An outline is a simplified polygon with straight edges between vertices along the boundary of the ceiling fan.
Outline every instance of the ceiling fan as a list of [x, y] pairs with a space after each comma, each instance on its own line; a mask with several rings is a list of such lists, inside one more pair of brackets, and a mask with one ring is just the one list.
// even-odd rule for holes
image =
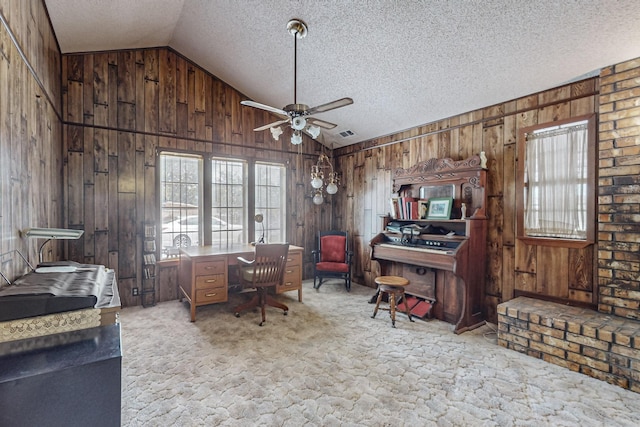
[[287, 105], [281, 109], [249, 100], [241, 101], [242, 105], [261, 109], [275, 114], [283, 118], [282, 119], [254, 129], [254, 131], [262, 131], [267, 129], [271, 129], [272, 136], [277, 140], [282, 132], [279, 126], [288, 122], [294, 131], [291, 140], [292, 144], [297, 145], [302, 143], [302, 138], [301, 131], [305, 131], [314, 139], [318, 137], [320, 133], [320, 128], [329, 129], [334, 129], [337, 125], [311, 116], [315, 114], [325, 112], [352, 104], [353, 100], [347, 97], [313, 107], [303, 104], [297, 103], [297, 39], [301, 39], [305, 37], [308, 30], [306, 24], [302, 21], [297, 19], [293, 19], [288, 22], [287, 27], [288, 32], [294, 37], [294, 103]]

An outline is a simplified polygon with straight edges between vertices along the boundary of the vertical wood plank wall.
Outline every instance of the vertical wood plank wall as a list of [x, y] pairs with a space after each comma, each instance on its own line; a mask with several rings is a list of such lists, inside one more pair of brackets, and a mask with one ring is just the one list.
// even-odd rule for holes
[[[141, 286], [141, 260], [143, 223], [157, 221], [155, 172], [157, 149], [189, 150], [217, 155], [283, 162], [288, 166], [287, 186], [288, 238], [290, 243], [305, 247], [306, 270], [311, 271], [310, 252], [314, 242], [315, 230], [330, 227], [330, 202], [318, 207], [311, 202], [310, 169], [319, 154], [319, 144], [305, 137], [301, 155], [290, 142], [289, 130], [284, 132], [279, 141], [274, 141], [269, 132], [253, 132], [254, 128], [277, 119], [265, 112], [241, 106], [240, 101], [247, 98], [240, 93], [168, 48], [158, 48], [84, 54], [62, 55], [64, 151], [68, 160], [64, 170], [66, 194], [65, 206], [69, 227], [85, 229], [85, 238], [70, 246], [70, 259], [90, 263], [103, 264], [116, 269], [123, 306], [140, 304], [139, 297], [132, 296], [131, 288]], [[158, 301], [177, 298], [175, 272], [161, 268]]]
[[354, 281], [374, 287], [373, 280], [379, 273], [379, 265], [370, 259], [369, 241], [381, 230], [381, 216], [388, 214], [392, 172], [432, 158], [450, 157], [458, 161], [485, 150], [488, 161], [488, 204], [489, 228], [487, 246], [487, 275], [485, 279], [486, 304], [489, 320], [496, 322], [496, 305], [513, 297], [515, 291], [520, 290], [580, 302], [595, 303], [595, 249], [593, 245], [583, 249], [570, 249], [528, 245], [516, 239], [515, 173], [516, 165], [516, 136], [519, 128], [590, 113], [597, 112], [599, 79], [592, 78], [410, 129], [405, 131], [334, 150], [338, 170], [347, 184], [347, 191], [339, 192], [334, 200], [334, 215], [337, 228], [348, 230], [353, 238], [355, 257]]
[[[0, 0], [0, 13], [9, 26], [0, 25], [0, 254], [18, 249], [36, 261], [39, 242], [20, 237], [19, 230], [33, 226], [83, 228], [87, 234], [67, 251], [65, 243], [47, 244], [45, 258], [97, 262], [118, 269], [125, 306], [140, 303], [130, 296], [130, 288], [140, 284], [141, 223], [154, 220], [155, 148], [161, 147], [289, 161], [289, 242], [305, 246], [305, 278], [311, 275], [310, 253], [317, 229], [340, 228], [351, 232], [355, 252], [354, 281], [371, 286], [378, 267], [370, 261], [368, 242], [380, 229], [380, 215], [387, 214], [392, 170], [435, 157], [465, 158], [484, 150], [489, 160], [489, 205], [490, 227], [486, 278], [487, 312], [491, 321], [496, 305], [511, 298], [518, 289], [587, 302], [594, 301], [596, 260], [595, 249], [571, 250], [524, 245], [515, 238], [515, 195], [516, 135], [520, 127], [598, 111], [601, 78], [588, 79], [336, 150], [334, 154], [343, 185], [331, 204], [316, 207], [310, 202], [309, 168], [316, 161], [319, 147], [306, 139], [303, 155], [291, 150], [286, 133], [277, 145], [267, 133], [254, 133], [251, 129], [268, 121], [267, 113], [239, 107], [243, 95], [167, 48], [61, 56], [41, 0]], [[160, 271], [160, 299], [175, 298], [175, 271]], [[600, 168], [631, 161], [625, 150], [608, 150]], [[2, 271], [13, 279], [21, 268], [11, 254], [0, 257]], [[606, 251], [600, 252], [612, 275], [632, 276], [623, 263], [608, 264]], [[628, 225], [615, 225], [625, 230], [635, 226], [636, 219], [625, 216]], [[634, 188], [628, 188], [622, 201], [635, 200]], [[621, 177], [631, 183], [635, 177]]]
[[[38, 248], [44, 241], [21, 237], [19, 230], [31, 227], [60, 227], [63, 222], [62, 172], [61, 125], [60, 53], [45, 10], [40, 0], [17, 1], [0, 0], [0, 13], [6, 26], [0, 22], [0, 255], [0, 270], [11, 280], [25, 272], [26, 264], [12, 251], [19, 250], [34, 264], [38, 261]], [[46, 257], [55, 258], [64, 257], [64, 243], [49, 242], [44, 248]], [[0, 278], [0, 285], [5, 283]]]

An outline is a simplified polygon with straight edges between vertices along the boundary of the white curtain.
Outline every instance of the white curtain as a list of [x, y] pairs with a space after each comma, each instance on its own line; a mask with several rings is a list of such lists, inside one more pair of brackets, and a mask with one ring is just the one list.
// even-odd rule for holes
[[586, 123], [573, 126], [538, 132], [527, 135], [525, 181], [527, 185], [526, 197], [525, 232], [529, 236], [576, 239], [586, 239], [587, 177], [588, 132]]

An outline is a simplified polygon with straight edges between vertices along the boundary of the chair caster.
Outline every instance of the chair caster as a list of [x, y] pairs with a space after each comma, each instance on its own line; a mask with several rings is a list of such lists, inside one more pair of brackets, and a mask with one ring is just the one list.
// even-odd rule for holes
[[239, 318], [240, 317], [240, 313], [238, 312], [237, 312], [233, 314], [236, 316], [234, 317]]
[[264, 322], [260, 322], [259, 325], [261, 328], [264, 324]]
[[283, 315], [286, 316], [288, 315], [288, 311], [284, 311]]

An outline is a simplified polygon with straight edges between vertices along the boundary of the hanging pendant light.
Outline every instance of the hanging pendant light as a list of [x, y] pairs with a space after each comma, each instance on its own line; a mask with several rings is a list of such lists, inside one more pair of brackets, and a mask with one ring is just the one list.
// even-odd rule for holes
[[316, 164], [312, 166], [311, 173], [311, 185], [314, 189], [313, 198], [313, 203], [319, 205], [323, 203], [324, 199], [322, 186], [325, 186], [325, 173], [324, 171], [328, 169], [326, 176], [326, 193], [332, 195], [338, 193], [339, 178], [337, 172], [335, 172], [329, 159], [323, 152], [319, 157], [319, 158]]

